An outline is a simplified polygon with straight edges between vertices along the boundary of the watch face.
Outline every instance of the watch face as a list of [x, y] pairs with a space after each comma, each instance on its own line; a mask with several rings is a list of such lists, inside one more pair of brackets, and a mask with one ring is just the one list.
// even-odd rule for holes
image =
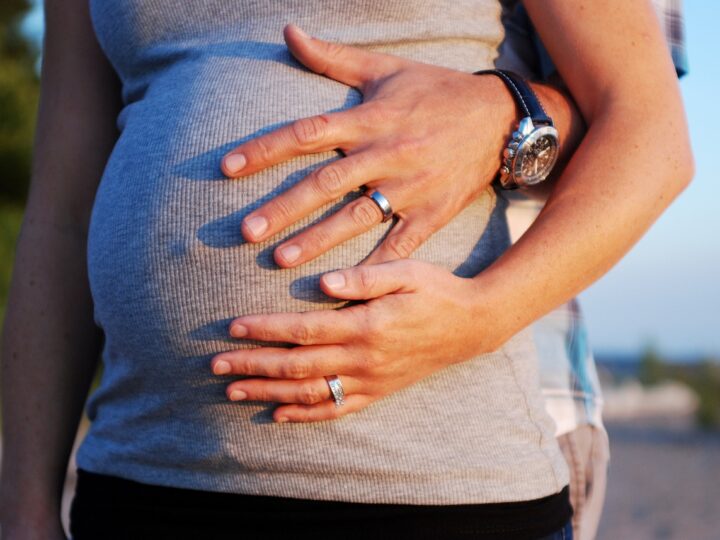
[[519, 145], [513, 165], [513, 169], [515, 180], [519, 185], [532, 185], [543, 181], [549, 174], [557, 160], [559, 149], [557, 130], [551, 126], [545, 126], [534, 130]]

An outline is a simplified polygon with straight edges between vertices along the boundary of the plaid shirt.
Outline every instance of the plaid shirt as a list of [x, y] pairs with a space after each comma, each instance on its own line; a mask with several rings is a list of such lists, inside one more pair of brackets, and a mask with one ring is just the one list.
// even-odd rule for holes
[[[577, 301], [573, 299], [534, 323], [532, 330], [539, 359], [541, 385], [547, 410], [556, 423], [556, 435], [567, 433], [584, 424], [590, 424], [602, 429], [602, 395], [593, 355], [589, 343], [586, 327]], [[502, 0], [506, 37], [495, 66], [514, 71], [529, 79], [558, 81], [554, 65], [534, 30], [522, 6], [515, 0]], [[684, 31], [682, 15], [682, 0], [653, 0], [678, 76], [686, 75], [688, 69], [684, 40]], [[509, 199], [508, 220], [513, 241], [520, 237], [530, 225], [540, 211], [542, 204], [522, 197], [515, 192], [501, 192]]]
[[652, 0], [659, 18], [676, 70], [679, 78], [688, 73], [688, 63], [685, 44], [685, 34], [682, 7], [682, 0]]

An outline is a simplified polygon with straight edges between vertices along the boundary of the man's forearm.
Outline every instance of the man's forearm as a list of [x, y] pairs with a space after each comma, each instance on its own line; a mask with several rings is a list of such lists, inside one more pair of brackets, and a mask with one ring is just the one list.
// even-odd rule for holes
[[495, 313], [499, 332], [505, 339], [585, 288], [602, 275], [622, 257], [687, 185], [693, 174], [693, 162], [685, 116], [675, 71], [651, 3], [643, 1], [609, 0], [602, 3], [576, 3], [559, 0], [523, 0], [529, 15], [588, 125], [587, 133], [559, 179], [541, 213], [521, 239], [476, 279], [489, 306], [477, 308]]
[[[605, 111], [597, 115], [587, 134], [558, 181], [542, 212], [524, 236], [487, 270], [475, 278], [482, 290], [485, 303], [491, 296], [491, 307], [503, 336], [503, 341], [555, 307], [580, 292], [601, 276], [622, 257], [688, 183], [692, 175], [692, 161], [685, 141], [662, 128], [666, 121], [659, 117], [653, 119], [628, 107], [609, 105]], [[643, 146], [642, 152], [635, 148], [626, 152], [621, 151], [628, 141], [654, 140], [654, 145]]]

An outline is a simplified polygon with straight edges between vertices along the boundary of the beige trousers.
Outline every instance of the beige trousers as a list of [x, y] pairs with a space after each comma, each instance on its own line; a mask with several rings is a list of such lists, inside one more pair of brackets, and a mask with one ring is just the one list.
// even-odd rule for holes
[[596, 535], [603, 507], [606, 489], [609, 454], [609, 444], [606, 432], [591, 425], [582, 425], [574, 430], [557, 438], [560, 446], [567, 461], [570, 472], [570, 496], [574, 514], [572, 520], [574, 540], [593, 540]]

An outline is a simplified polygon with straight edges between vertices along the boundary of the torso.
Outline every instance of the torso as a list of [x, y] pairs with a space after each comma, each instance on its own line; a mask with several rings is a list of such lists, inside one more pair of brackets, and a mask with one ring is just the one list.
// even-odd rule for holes
[[[281, 270], [272, 263], [272, 246], [330, 210], [326, 207], [274, 240], [257, 245], [242, 242], [239, 222], [247, 212], [299, 180], [312, 168], [337, 156], [333, 152], [302, 157], [239, 181], [226, 180], [219, 171], [220, 157], [243, 140], [297, 118], [356, 105], [362, 99], [355, 90], [302, 69], [289, 55], [280, 35], [283, 23], [293, 20], [314, 35], [470, 72], [490, 66], [502, 34], [497, 3], [492, 1], [459, 1], [385, 2], [362, 0], [345, 2], [317, 1], [171, 2], [167, 0], [91, 1], [92, 16], [99, 41], [122, 80], [125, 106], [118, 120], [122, 132], [107, 165], [93, 209], [88, 250], [89, 275], [97, 322], [105, 332], [103, 381], [87, 408], [93, 423], [77, 459], [86, 470], [162, 485], [241, 493], [351, 501], [420, 504], [453, 504], [528, 500], [558, 492], [568, 479], [538, 392], [534, 350], [528, 333], [518, 335], [499, 351], [449, 368], [342, 420], [305, 425], [273, 425], [267, 404], [227, 402], [223, 382], [209, 372], [209, 359], [217, 352], [243, 346], [226, 338], [229, 319], [244, 314], [337, 308], [316, 286], [321, 272], [356, 264], [370, 252], [388, 228], [382, 225], [297, 269]], [[496, 259], [509, 244], [503, 206], [490, 188], [450, 224], [431, 238], [415, 256], [472, 277]]]

